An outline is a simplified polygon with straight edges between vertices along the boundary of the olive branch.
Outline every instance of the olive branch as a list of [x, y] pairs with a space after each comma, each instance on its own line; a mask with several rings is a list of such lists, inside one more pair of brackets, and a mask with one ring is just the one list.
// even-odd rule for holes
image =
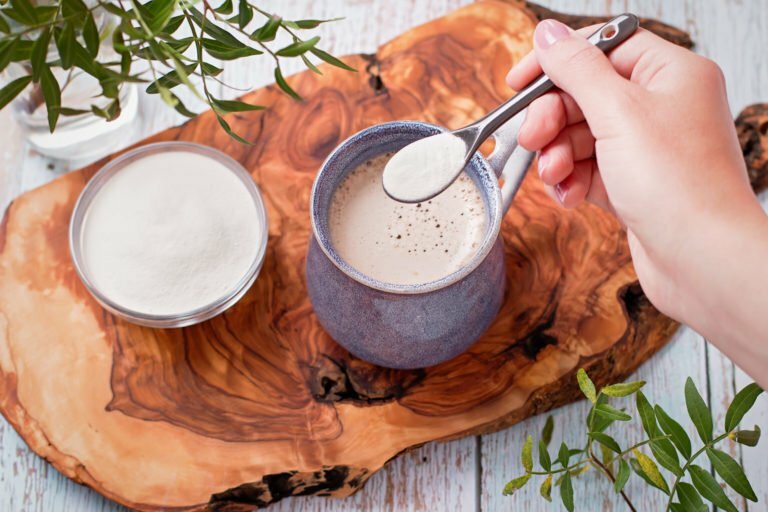
[[[225, 118], [228, 113], [259, 110], [265, 107], [242, 101], [218, 98], [211, 94], [208, 85], [212, 80], [227, 86], [219, 77], [223, 70], [209, 60], [230, 61], [267, 54], [274, 60], [274, 78], [279, 88], [294, 99], [302, 99], [286, 82], [281, 66], [282, 58], [300, 58], [309, 70], [322, 74], [309, 56], [346, 70], [356, 70], [317, 46], [321, 37], [301, 38], [300, 32], [341, 18], [325, 20], [308, 19], [291, 21], [265, 11], [247, 0], [225, 0], [215, 8], [206, 0], [92, 0], [54, 0], [52, 4], [40, 5], [30, 0], [0, 0], [0, 73], [12, 63], [19, 63], [26, 72], [0, 89], [0, 110], [31, 84], [40, 89], [41, 102], [45, 103], [50, 131], [54, 132], [60, 116], [96, 115], [109, 121], [118, 118], [121, 109], [119, 93], [124, 83], [144, 83], [148, 94], [159, 94], [165, 103], [187, 118], [198, 115], [186, 107], [173, 90], [181, 84], [212, 108], [220, 125], [230, 136], [243, 143], [249, 142], [233, 132]], [[62, 89], [67, 83], [59, 84], [51, 68], [79, 69], [96, 79], [101, 89], [99, 97], [109, 100], [101, 106], [92, 103], [90, 110], [65, 107], [61, 101]], [[99, 11], [113, 15], [116, 21], [114, 27], [96, 25]], [[281, 31], [289, 35], [293, 42], [281, 48], [274, 48], [273, 43]], [[109, 60], [99, 57], [101, 47], [110, 43], [117, 56]], [[191, 35], [182, 37], [177, 34], [182, 25], [188, 26]], [[200, 77], [202, 94], [191, 80], [191, 76]], [[136, 61], [144, 61], [148, 69], [135, 71]]]
[[[555, 460], [551, 459], [548, 449], [552, 436], [554, 424], [551, 416], [547, 419], [538, 444], [538, 461], [542, 471], [534, 471], [533, 454], [533, 438], [529, 435], [524, 444], [521, 458], [524, 474], [510, 481], [503, 490], [504, 495], [511, 495], [524, 486], [535, 476], [545, 477], [540, 487], [540, 496], [551, 502], [552, 486], [558, 487], [563, 506], [570, 512], [574, 510], [573, 478], [593, 467], [608, 478], [631, 511], [637, 511], [624, 489], [632, 474], [668, 496], [666, 511], [679, 512], [704, 512], [709, 510], [705, 500], [728, 512], [738, 511], [713, 475], [694, 461], [705, 453], [718, 476], [737, 493], [749, 500], [756, 502], [757, 498], [741, 465], [729, 455], [714, 446], [726, 439], [751, 447], [758, 445], [761, 431], [757, 425], [751, 431], [736, 428], [763, 391], [756, 383], [749, 384], [737, 393], [727, 410], [723, 432], [715, 436], [712, 414], [690, 377], [685, 384], [684, 393], [687, 412], [703, 444], [694, 452], [691, 440], [683, 427], [658, 405], [652, 405], [642, 391], [643, 381], [609, 385], [598, 390], [585, 371], [581, 368], [576, 375], [580, 389], [592, 404], [586, 419], [586, 444], [578, 450], [561, 443]], [[647, 438], [625, 449], [612, 437], [604, 432], [615, 422], [627, 422], [633, 420], [630, 414], [609, 404], [609, 399], [627, 397], [634, 394], [637, 413]], [[600, 457], [595, 451], [596, 445], [600, 452]]]

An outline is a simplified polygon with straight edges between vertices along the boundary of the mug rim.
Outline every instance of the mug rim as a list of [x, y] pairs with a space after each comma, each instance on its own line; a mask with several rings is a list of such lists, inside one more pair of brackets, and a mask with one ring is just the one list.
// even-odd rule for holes
[[[411, 120], [400, 120], [373, 125], [363, 129], [348, 137], [336, 146], [323, 162], [313, 184], [310, 197], [310, 217], [313, 236], [326, 257], [342, 272], [355, 281], [367, 287], [388, 293], [399, 294], [421, 294], [440, 290], [461, 281], [474, 271], [485, 259], [492, 249], [499, 235], [503, 214], [501, 191], [496, 174], [484, 156], [477, 151], [471, 160], [482, 172], [486, 173], [491, 187], [490, 192], [484, 187], [478, 186], [484, 196], [491, 192], [495, 197], [495, 211], [488, 212], [490, 224], [487, 228], [481, 245], [470, 260], [457, 270], [436, 280], [414, 284], [401, 284], [385, 282], [366, 275], [347, 263], [330, 244], [330, 234], [321, 237], [319, 222], [318, 188], [327, 167], [339, 154], [343, 148], [361, 138], [372, 130], [388, 127], [426, 127], [435, 129], [440, 133], [449, 131], [444, 127], [423, 121]], [[486, 201], [486, 207], [490, 201]]]
[[[233, 158], [214, 148], [196, 143], [184, 141], [163, 141], [138, 146], [105, 163], [88, 181], [80, 193], [71, 214], [68, 232], [68, 242], [70, 254], [76, 273], [86, 288], [102, 307], [114, 314], [136, 324], [156, 328], [177, 328], [196, 324], [216, 316], [229, 308], [242, 298], [257, 278], [264, 262], [268, 240], [268, 218], [261, 191], [247, 170]], [[260, 246], [248, 268], [238, 281], [223, 295], [211, 302], [183, 312], [168, 314], [156, 314], [139, 311], [126, 307], [111, 299], [102, 292], [89, 276], [82, 252], [82, 232], [91, 203], [106, 182], [128, 164], [143, 157], [163, 151], [187, 151], [208, 157], [222, 164], [239, 179], [246, 189], [256, 209], [258, 226], [261, 231]]]

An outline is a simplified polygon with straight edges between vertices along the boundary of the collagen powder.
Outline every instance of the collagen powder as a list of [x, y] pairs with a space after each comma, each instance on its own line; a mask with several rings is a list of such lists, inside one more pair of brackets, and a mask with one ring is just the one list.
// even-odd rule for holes
[[383, 176], [383, 186], [387, 193], [395, 199], [406, 202], [414, 202], [431, 198], [444, 190], [463, 169], [467, 150], [465, 142], [451, 133], [442, 133], [416, 141], [406, 146], [395, 154], [386, 165]]
[[262, 238], [259, 212], [247, 187], [228, 167], [214, 159], [191, 151], [171, 151], [148, 155], [128, 163], [105, 182], [88, 207], [82, 229], [82, 252], [86, 273], [93, 284], [104, 296], [120, 306], [143, 314], [170, 315], [185, 313], [210, 304], [230, 293], [247, 273], [257, 254]]

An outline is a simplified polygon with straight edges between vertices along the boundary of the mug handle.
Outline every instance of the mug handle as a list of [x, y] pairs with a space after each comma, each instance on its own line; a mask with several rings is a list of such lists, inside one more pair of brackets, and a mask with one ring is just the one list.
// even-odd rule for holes
[[495, 146], [493, 152], [486, 158], [495, 175], [504, 181], [501, 188], [502, 206], [503, 213], [507, 212], [515, 195], [519, 188], [536, 153], [526, 150], [517, 143], [517, 134], [525, 117], [522, 112], [516, 116], [498, 129], [494, 134]]

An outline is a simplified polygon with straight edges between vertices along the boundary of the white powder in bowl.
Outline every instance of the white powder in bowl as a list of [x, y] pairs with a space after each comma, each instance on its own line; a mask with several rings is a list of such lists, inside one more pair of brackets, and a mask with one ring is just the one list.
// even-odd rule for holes
[[260, 213], [244, 183], [226, 166], [210, 157], [189, 151], [170, 151], [145, 156], [129, 163], [105, 182], [88, 207], [82, 229], [82, 252], [86, 275], [102, 294], [120, 306], [144, 314], [177, 315], [208, 305], [228, 294], [245, 275], [257, 254], [262, 238]]
[[446, 188], [460, 173], [464, 166], [467, 147], [464, 141], [450, 133], [442, 133], [421, 139], [406, 146], [396, 153], [386, 165], [383, 175], [383, 186], [388, 195], [397, 200], [405, 202], [418, 202], [433, 197]]

